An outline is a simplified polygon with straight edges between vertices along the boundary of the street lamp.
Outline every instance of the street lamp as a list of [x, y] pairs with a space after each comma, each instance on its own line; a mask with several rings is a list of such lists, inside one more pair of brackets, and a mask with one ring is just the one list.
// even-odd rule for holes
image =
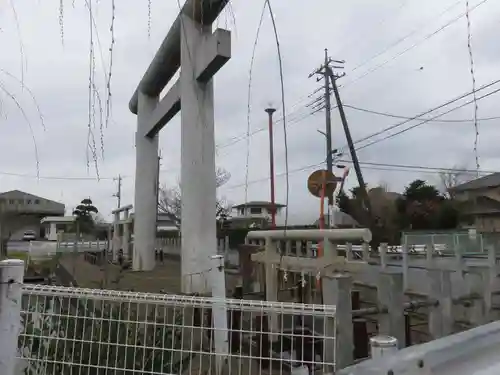
[[[343, 154], [343, 152], [338, 150], [339, 149], [332, 149], [334, 150], [330, 150], [330, 154], [335, 158], [341, 157]], [[317, 129], [317, 132], [324, 136], [327, 140], [328, 138], [328, 137], [326, 133], [321, 130]], [[327, 158], [328, 160], [328, 157]]]

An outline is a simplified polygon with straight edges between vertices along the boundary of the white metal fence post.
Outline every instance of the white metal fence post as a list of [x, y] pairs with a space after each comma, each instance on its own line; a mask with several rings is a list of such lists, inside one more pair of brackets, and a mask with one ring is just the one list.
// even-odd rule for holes
[[16, 355], [18, 342], [18, 338], [21, 328], [21, 308], [22, 288], [24, 273], [24, 261], [15, 259], [0, 261], [0, 374], [5, 375], [14, 375], [16, 364]]
[[226, 293], [224, 261], [224, 256], [220, 255], [210, 256], [211, 260], [210, 278], [211, 280], [212, 295], [215, 299], [212, 310], [212, 315], [214, 331], [214, 341], [216, 357], [216, 367], [218, 375], [222, 374], [222, 370], [227, 360], [229, 351], [227, 308], [225, 303]]

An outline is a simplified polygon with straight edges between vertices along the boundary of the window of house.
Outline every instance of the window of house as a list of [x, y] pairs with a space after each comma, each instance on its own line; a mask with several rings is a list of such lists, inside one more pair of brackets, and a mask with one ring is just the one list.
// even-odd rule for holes
[[40, 204], [40, 200], [39, 199], [35, 199], [34, 202], [34, 204]]
[[262, 208], [258, 207], [251, 207], [250, 209], [250, 213], [253, 214], [261, 214], [262, 212]]
[[240, 215], [244, 215], [244, 210], [245, 209], [241, 208], [238, 210], [239, 214]]
[[15, 204], [15, 200], [14, 199], [10, 199], [9, 202], [9, 204]]
[[26, 204], [30, 205], [31, 203], [32, 205], [32, 202], [29, 198], [26, 202]]

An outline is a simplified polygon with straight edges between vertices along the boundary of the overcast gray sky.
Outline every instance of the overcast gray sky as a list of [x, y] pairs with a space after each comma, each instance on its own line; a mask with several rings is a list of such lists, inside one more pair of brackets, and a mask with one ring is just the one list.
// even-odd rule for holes
[[[86, 163], [89, 63], [89, 13], [83, 0], [65, 0], [62, 19], [64, 44], [61, 39], [59, 0], [14, 0], [15, 10], [5, 1], [0, 7], [1, 82], [0, 191], [17, 189], [66, 203], [68, 211], [89, 194], [105, 217], [117, 203], [112, 196], [117, 187], [113, 177], [124, 176], [122, 203], [133, 203], [135, 160], [134, 138], [136, 119], [128, 110], [128, 100], [178, 12], [177, 0], [151, 0], [150, 34], [148, 38], [148, 0], [116, 0], [115, 43], [112, 76], [112, 118], [104, 133], [104, 159], [99, 159], [100, 181], [95, 180], [95, 168]], [[290, 217], [292, 222], [308, 222], [318, 215], [319, 202], [307, 193], [306, 178], [315, 168], [304, 168], [324, 161], [324, 139], [315, 129], [324, 129], [324, 111], [311, 116], [307, 96], [321, 84], [307, 75], [322, 62], [324, 48], [328, 48], [332, 57], [345, 60], [345, 76], [339, 82], [344, 103], [363, 108], [406, 116], [414, 116], [472, 89], [467, 42], [467, 26], [464, 1], [448, 0], [314, 0], [306, 2], [295, 0], [273, 0], [273, 5], [282, 49], [288, 134], [290, 181]], [[232, 58], [216, 77], [216, 142], [218, 147], [217, 164], [231, 172], [232, 178], [220, 192], [235, 204], [245, 200], [245, 180], [248, 82], [251, 56], [263, 0], [233, 0], [234, 17], [226, 10], [217, 24], [232, 31]], [[455, 123], [430, 123], [360, 151], [361, 162], [447, 167], [462, 166], [474, 169], [474, 124], [470, 122]], [[266, 11], [255, 56], [251, 92], [251, 131], [265, 127], [267, 119], [264, 110], [269, 104], [281, 108], [278, 60], [270, 16]], [[493, 0], [470, 0], [470, 7], [480, 5], [470, 13], [473, 55], [476, 71], [477, 87], [500, 78], [498, 38], [500, 27], [500, 2]], [[268, 200], [268, 140], [266, 131], [261, 131], [250, 137], [250, 153], [248, 199]], [[92, 0], [100, 45], [96, 43], [96, 83], [105, 102], [105, 70], [109, 70], [111, 0]], [[180, 167], [180, 121], [178, 117], [161, 132], [160, 142], [163, 155], [161, 181], [169, 186], [178, 183]], [[481, 170], [499, 170], [498, 120], [480, 122], [479, 151]], [[377, 170], [365, 165], [363, 171], [368, 184], [388, 183], [390, 189], [398, 191], [416, 177], [434, 183], [438, 181], [437, 173]], [[354, 140], [401, 121], [345, 108]], [[500, 116], [497, 94], [478, 102], [478, 117]], [[284, 171], [283, 123], [276, 124], [276, 168], [278, 175]], [[345, 139], [338, 115], [333, 111], [334, 147], [344, 147]], [[44, 131], [29, 92], [5, 72], [21, 78], [34, 94], [41, 109], [46, 127]], [[472, 119], [474, 106], [470, 105], [443, 117], [449, 119]], [[41, 180], [37, 180], [34, 146], [25, 114], [34, 130], [39, 155]], [[285, 202], [285, 178], [277, 177], [277, 201]], [[357, 183], [352, 172], [348, 180], [348, 187]], [[24, 113], [12, 99], [11, 94], [15, 96]], [[98, 148], [100, 131], [96, 128]]]

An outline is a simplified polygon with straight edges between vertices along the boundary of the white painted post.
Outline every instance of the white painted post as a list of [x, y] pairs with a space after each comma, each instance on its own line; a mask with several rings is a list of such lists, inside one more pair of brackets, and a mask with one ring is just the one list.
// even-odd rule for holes
[[109, 253], [113, 250], [112, 239], [112, 230], [113, 226], [109, 224], [108, 228], [107, 245], [105, 257], [105, 261], [108, 262], [109, 257]]
[[[266, 255], [265, 274], [265, 285], [266, 301], [277, 301], [278, 297], [278, 281], [277, 279], [278, 271], [275, 267], [270, 261], [275, 255], [277, 251], [276, 244], [271, 238], [266, 239], [265, 251]], [[279, 331], [278, 321], [278, 317], [276, 313], [269, 313], [268, 317], [269, 319], [269, 328], [270, 332], [275, 333]], [[274, 339], [274, 335], [270, 336]]]
[[209, 268], [208, 261], [212, 255], [216, 255], [217, 244], [216, 231], [216, 188], [215, 165], [214, 122], [214, 94], [213, 79], [206, 82], [198, 82], [196, 75], [197, 68], [204, 62], [204, 53], [203, 44], [212, 36], [211, 27], [201, 25], [182, 13], [180, 19], [182, 24], [180, 45], [181, 55], [180, 86], [180, 94], [182, 106], [181, 117], [181, 192], [182, 196], [181, 225], [182, 238], [181, 263], [183, 281], [188, 280], [186, 276], [191, 275], [189, 284], [183, 283], [182, 288], [183, 293], [206, 293], [205, 286], [202, 275]]
[[345, 248], [346, 254], [346, 258], [349, 262], [350, 261], [354, 260], [353, 251], [352, 243], [346, 243]]
[[21, 312], [22, 288], [24, 273], [24, 261], [12, 259], [8, 260], [0, 261], [0, 374], [5, 375], [14, 375], [17, 360], [16, 355], [17, 352], [18, 338], [21, 328]]
[[370, 255], [370, 247], [369, 243], [365, 242], [362, 245], [362, 249], [363, 261], [369, 261]]
[[383, 270], [387, 269], [388, 257], [387, 252], [388, 248], [388, 244], [386, 243], [382, 243], [379, 247], [380, 263], [382, 271]]
[[452, 310], [453, 306], [451, 288], [451, 273], [450, 271], [433, 268], [429, 268], [427, 271], [427, 276], [429, 281], [428, 290], [429, 297], [436, 299], [439, 303], [439, 305], [429, 307], [428, 329], [430, 334], [433, 339], [436, 339], [450, 335], [453, 330], [453, 317]]
[[155, 254], [154, 250], [157, 224], [157, 204], [158, 144], [159, 134], [149, 137], [144, 134], [147, 130], [148, 122], [153, 111], [158, 106], [158, 96], [151, 97], [139, 92], [138, 103], [137, 129], [135, 142], [136, 144], [136, 166], [134, 214], [134, 234], [133, 271], [149, 271], [153, 269], [155, 265]]
[[57, 228], [56, 223], [50, 223], [50, 227], [48, 237], [46, 234], [47, 239], [51, 241], [56, 240], [57, 240]]
[[459, 243], [458, 238], [456, 235], [453, 237], [454, 241], [454, 250], [456, 265], [456, 269], [463, 280], [464, 278], [465, 266], [463, 258], [462, 250]]
[[409, 263], [409, 251], [408, 246], [406, 243], [401, 246], [402, 254], [402, 258], [403, 278], [403, 287], [405, 291], [408, 289], [408, 283]]
[[120, 214], [121, 213], [117, 212], [114, 214], [113, 231], [112, 251], [113, 257], [113, 262], [117, 262], [119, 247], [119, 225], [118, 223], [120, 219]]
[[433, 242], [433, 243], [429, 245], [425, 245], [426, 256], [426, 260], [428, 267], [432, 265], [435, 248], [434, 241]]
[[[342, 274], [336, 274], [323, 277], [323, 300], [326, 305], [332, 305], [336, 306], [336, 312], [335, 317], [327, 317], [325, 324], [325, 338], [323, 358], [325, 363], [331, 363], [335, 362], [337, 370], [352, 365], [353, 359], [354, 344], [352, 318], [351, 294], [352, 288], [352, 280], [349, 276]], [[327, 374], [333, 373], [333, 371], [325, 366], [322, 373]], [[331, 339], [335, 336], [335, 341]]]
[[126, 260], [130, 259], [130, 230], [129, 215], [129, 211], [125, 209], [123, 220], [124, 220], [123, 227], [123, 235], [122, 239], [123, 247], [123, 255]]
[[371, 357], [373, 359], [377, 359], [385, 357], [392, 355], [398, 351], [398, 340], [394, 337], [382, 335], [378, 335], [371, 338], [370, 337]]
[[220, 375], [227, 361], [229, 350], [227, 308], [225, 303], [226, 295], [225, 275], [224, 266], [224, 256], [220, 255], [214, 255], [210, 257], [211, 265], [210, 276], [211, 280], [212, 296], [214, 299], [212, 311], [212, 316], [214, 331], [214, 340], [216, 359], [216, 366], [217, 374]]
[[379, 332], [383, 334], [395, 337], [400, 342], [398, 343], [404, 345], [405, 339], [405, 326], [404, 305], [403, 274], [398, 272], [381, 271], [379, 275], [378, 290], [377, 290], [379, 306], [387, 309], [387, 314], [381, 314], [379, 318]]

